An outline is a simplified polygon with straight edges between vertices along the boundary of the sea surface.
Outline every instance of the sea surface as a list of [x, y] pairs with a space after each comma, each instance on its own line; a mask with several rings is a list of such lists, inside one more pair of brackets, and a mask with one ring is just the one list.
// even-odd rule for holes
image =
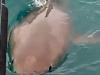
[[[72, 43], [69, 49], [69, 54], [67, 58], [65, 58], [63, 63], [56, 69], [52, 72], [49, 72], [44, 75], [100, 75], [100, 42], [95, 42], [97, 43], [89, 44], [91, 43], [85, 44], [76, 44]], [[87, 37], [91, 35], [94, 36], [99, 36], [100, 34], [100, 0], [61, 0], [61, 2], [66, 8], [66, 13], [68, 13], [72, 21], [72, 25], [73, 29], [74, 32], [79, 34], [79, 33], [84, 36], [88, 36]], [[32, 1], [30, 0], [6, 0], [7, 5], [9, 12], [9, 21], [8, 32], [10, 32], [11, 28], [18, 22], [23, 19], [24, 16], [28, 14], [27, 10], [28, 11], [31, 11], [31, 9], [35, 10], [36, 7], [34, 6], [30, 7], [30, 5], [28, 5], [32, 3]], [[18, 75], [12, 72], [7, 68], [7, 70], [6, 75]], [[33, 7], [35, 8], [32, 8]]]

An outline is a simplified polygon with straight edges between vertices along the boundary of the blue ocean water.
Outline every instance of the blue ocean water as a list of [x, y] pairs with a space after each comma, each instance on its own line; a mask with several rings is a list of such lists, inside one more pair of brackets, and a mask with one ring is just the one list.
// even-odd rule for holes
[[[61, 66], [56, 69], [52, 72], [49, 72], [44, 75], [100, 75], [100, 44], [98, 41], [97, 43], [91, 44], [82, 44], [78, 45], [76, 44], [72, 44], [70, 48], [69, 47], [69, 51], [70, 51], [68, 56], [65, 60], [61, 65]], [[70, 15], [72, 21], [72, 25], [74, 29], [75, 32], [77, 33], [81, 33], [81, 35], [89, 36], [90, 34], [94, 34], [95, 36], [100, 35], [100, 0], [61, 0], [64, 6], [66, 6], [67, 13]], [[18, 22], [18, 15], [23, 12], [25, 15], [26, 13], [22, 11], [25, 11], [26, 9], [30, 9], [28, 7], [28, 4], [32, 1], [30, 0], [6, 0], [7, 6], [9, 10], [9, 28], [8, 26], [9, 30], [16, 22], [17, 20]], [[6, 75], [17, 75], [11, 72], [7, 69], [7, 71]]]

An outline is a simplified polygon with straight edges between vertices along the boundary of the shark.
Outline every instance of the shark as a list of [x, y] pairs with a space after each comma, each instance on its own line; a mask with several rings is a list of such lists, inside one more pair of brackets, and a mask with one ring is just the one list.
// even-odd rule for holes
[[[62, 60], [66, 52], [67, 53], [70, 51], [68, 51], [71, 44], [70, 43], [72, 42], [76, 44], [85, 43], [95, 43], [95, 41], [100, 41], [100, 36], [96, 37], [98, 38], [91, 37], [93, 38], [89, 37], [82, 36], [80, 35], [75, 38], [73, 38], [71, 34], [72, 32], [72, 27], [70, 22], [70, 16], [65, 12], [55, 5], [57, 5], [54, 0], [46, 0], [45, 6], [44, 4], [39, 11], [35, 12], [31, 12], [25, 19], [25, 20], [13, 29], [12, 32], [11, 36], [13, 45], [12, 52], [12, 56], [14, 60], [13, 64], [15, 68], [17, 73], [20, 75], [39, 75], [43, 73], [47, 72], [53, 68], [58, 62]], [[40, 0], [42, 1], [44, 0]]]

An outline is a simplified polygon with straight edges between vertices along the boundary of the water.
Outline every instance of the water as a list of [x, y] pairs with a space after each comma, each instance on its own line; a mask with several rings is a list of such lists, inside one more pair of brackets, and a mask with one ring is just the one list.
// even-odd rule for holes
[[[93, 44], [82, 44], [80, 45], [72, 44], [70, 48], [69, 47], [70, 52], [68, 56], [65, 60], [63, 64], [54, 71], [46, 74], [47, 75], [100, 75], [100, 43], [95, 43]], [[100, 0], [62, 0], [63, 4], [68, 8], [67, 11], [68, 12], [70, 16], [72, 21], [72, 25], [74, 29], [75, 32], [77, 33], [81, 33], [81, 34], [86, 36], [93, 35], [100, 35]], [[18, 14], [22, 11], [27, 8], [27, 4], [32, 1], [26, 0], [7, 0], [7, 6], [9, 10], [9, 29], [14, 25], [17, 20], [16, 20], [18, 16]], [[5, 75], [17, 75], [15, 74], [14, 74], [8, 70], [7, 69], [7, 74]]]

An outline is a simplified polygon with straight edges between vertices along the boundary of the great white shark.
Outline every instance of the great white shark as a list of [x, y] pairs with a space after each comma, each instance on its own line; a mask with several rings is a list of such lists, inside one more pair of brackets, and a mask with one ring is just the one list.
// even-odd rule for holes
[[[38, 75], [49, 70], [51, 68], [58, 62], [62, 59], [65, 53], [68, 52], [69, 46], [70, 46], [70, 42], [72, 42], [76, 44], [85, 43], [94, 43], [99, 41], [100, 43], [100, 37], [94, 38], [90, 38], [83, 36], [78, 36], [75, 38], [72, 37], [71, 32], [72, 34], [72, 29], [70, 21], [70, 19], [69, 15], [58, 7], [59, 5], [56, 4], [54, 0], [46, 0], [49, 2], [43, 6], [38, 12], [31, 12], [25, 19], [25, 20], [13, 29], [11, 37], [12, 39], [13, 46], [12, 50], [12, 54], [14, 61], [14, 66], [16, 70], [16, 72], [20, 75]], [[44, 0], [40, 0], [42, 1]]]

